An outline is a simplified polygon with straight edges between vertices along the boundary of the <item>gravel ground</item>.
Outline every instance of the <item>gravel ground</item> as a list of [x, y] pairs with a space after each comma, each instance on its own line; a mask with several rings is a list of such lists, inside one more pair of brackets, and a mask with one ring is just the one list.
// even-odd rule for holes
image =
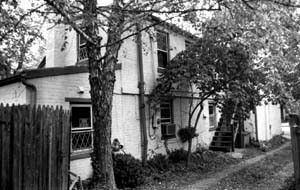
[[242, 160], [233, 158], [226, 154], [221, 152], [217, 152], [215, 157], [211, 158], [205, 163], [203, 164], [201, 168], [197, 168], [197, 165], [193, 166], [192, 163], [189, 169], [185, 168], [185, 163], [181, 163], [177, 165], [176, 171], [170, 171], [161, 174], [156, 177], [145, 184], [141, 186], [136, 188], [136, 190], [182, 190], [184, 186], [190, 186], [188, 185], [196, 182], [194, 181], [200, 180], [206, 178], [211, 175], [215, 174], [215, 172], [221, 172], [226, 166], [230, 165], [234, 165], [242, 161]]
[[214, 157], [210, 157], [207, 162], [203, 164], [201, 168], [193, 167], [189, 169], [177, 167], [176, 171], [169, 171], [157, 174], [153, 178], [153, 174], [149, 176], [150, 181], [139, 187], [134, 189], [151, 190], [203, 190], [207, 189], [212, 190], [222, 190], [226, 189], [230, 190], [239, 189], [279, 189], [273, 184], [287, 184], [286, 180], [287, 176], [290, 176], [293, 169], [291, 162], [292, 162], [291, 147], [289, 140], [279, 136], [274, 138], [270, 141], [265, 143], [267, 146], [266, 152], [254, 147], [245, 149], [240, 151], [243, 155], [243, 159], [234, 159], [228, 154], [219, 153]]
[[282, 189], [285, 184], [285, 181], [290, 178], [293, 174], [292, 151], [290, 144], [289, 146], [274, 154], [270, 156], [268, 156], [264, 159], [254, 164], [248, 166], [222, 179], [217, 183], [209, 188], [209, 190], [240, 190], [238, 189], [247, 190], [259, 190], [263, 189], [270, 190]]

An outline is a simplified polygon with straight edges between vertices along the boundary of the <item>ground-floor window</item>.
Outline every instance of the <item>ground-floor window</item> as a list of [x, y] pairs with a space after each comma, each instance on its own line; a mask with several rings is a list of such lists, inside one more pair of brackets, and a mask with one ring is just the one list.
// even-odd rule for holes
[[71, 135], [71, 151], [73, 154], [77, 154], [89, 152], [93, 149], [93, 129], [92, 110], [91, 105], [81, 104], [72, 104], [71, 107], [71, 130], [72, 128]]
[[210, 102], [209, 105], [208, 110], [209, 108], [209, 128], [211, 129], [215, 129], [217, 126], [217, 119], [216, 108], [216, 104], [212, 102]]
[[280, 105], [281, 119], [282, 124], [284, 122], [288, 122], [288, 116], [287, 118], [288, 115], [286, 110], [284, 106], [282, 105]]
[[169, 101], [165, 101], [160, 104], [160, 108], [161, 126], [161, 130], [162, 138], [172, 138], [176, 137], [176, 125], [173, 124], [173, 123], [172, 102], [171, 100], [167, 100]]

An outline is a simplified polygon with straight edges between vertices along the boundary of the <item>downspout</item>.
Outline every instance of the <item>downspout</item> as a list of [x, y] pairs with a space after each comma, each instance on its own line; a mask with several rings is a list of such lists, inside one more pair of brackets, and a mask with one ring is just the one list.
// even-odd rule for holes
[[32, 84], [27, 81], [24, 75], [21, 75], [21, 80], [22, 84], [26, 86], [26, 88], [30, 89], [31, 92], [30, 97], [30, 104], [35, 105], [37, 104], [37, 91], [36, 86]]
[[[143, 68], [143, 64], [142, 45], [142, 35], [143, 34], [139, 33], [137, 35], [137, 52], [138, 58], [139, 76], [139, 80], [138, 84], [139, 92], [139, 104], [140, 120], [141, 140], [141, 151], [142, 163], [144, 167], [146, 165], [147, 157], [148, 143], [147, 136], [146, 119], [145, 106], [146, 108], [145, 101], [145, 85]], [[136, 26], [137, 31], [141, 30], [140, 29], [140, 25], [138, 23]]]

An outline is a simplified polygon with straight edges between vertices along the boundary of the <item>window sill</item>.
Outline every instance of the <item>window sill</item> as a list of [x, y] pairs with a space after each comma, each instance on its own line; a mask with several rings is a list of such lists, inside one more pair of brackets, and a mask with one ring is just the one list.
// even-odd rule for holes
[[92, 150], [85, 150], [87, 151], [77, 152], [71, 153], [70, 159], [71, 161], [74, 160], [82, 159], [91, 157]]
[[77, 61], [76, 65], [79, 66], [87, 66], [88, 64], [88, 59], [86, 59], [88, 58]]
[[166, 69], [162, 67], [158, 67], [157, 70], [158, 73], [164, 73], [162, 72]]

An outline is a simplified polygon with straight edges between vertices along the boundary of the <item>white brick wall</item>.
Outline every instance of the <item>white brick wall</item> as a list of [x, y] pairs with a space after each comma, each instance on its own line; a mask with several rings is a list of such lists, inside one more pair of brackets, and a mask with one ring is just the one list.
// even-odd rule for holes
[[69, 50], [69, 46], [68, 45], [64, 51], [61, 51], [65, 41], [65, 29], [66, 27], [62, 24], [60, 24], [56, 26], [49, 29], [47, 36], [47, 40], [46, 49], [47, 49], [46, 54], [46, 67], [59, 67], [66, 66], [67, 64], [65, 61], [65, 56]]
[[92, 167], [90, 163], [91, 163], [91, 159], [89, 158], [85, 158], [83, 159], [75, 160], [71, 161], [70, 166], [70, 171], [74, 172], [75, 173], [80, 176], [82, 180], [92, 177]]
[[15, 83], [13, 84], [12, 84], [0, 87], [0, 103], [9, 104], [16, 104], [14, 105], [21, 104], [26, 104], [26, 97], [27, 91], [25, 86], [21, 83]]
[[[120, 93], [120, 78], [116, 81], [115, 93], [113, 100], [112, 123], [112, 139], [118, 138], [124, 146], [124, 151], [131, 154], [137, 158], [141, 158], [140, 123], [138, 97], [138, 95], [125, 95]], [[90, 98], [89, 92], [88, 73], [84, 73], [80, 74], [77, 74], [58, 76], [39, 78], [28, 81], [32, 83], [37, 87], [37, 103], [40, 104], [55, 105], [62, 105], [65, 109], [69, 109], [69, 102], [64, 101], [66, 97], [79, 98]], [[188, 103], [188, 100], [182, 98], [174, 100], [174, 121], [178, 127], [185, 127], [187, 123], [187, 115], [186, 111]], [[197, 143], [208, 144], [212, 134], [208, 130], [208, 118], [205, 119], [201, 116], [198, 128], [198, 132], [200, 135], [194, 142], [193, 149], [195, 148]], [[80, 173], [84, 172], [82, 177], [88, 177], [90, 165], [88, 160], [85, 159], [81, 162], [80, 160], [72, 161], [71, 166], [72, 171]], [[161, 137], [159, 128], [156, 132], [156, 138], [152, 140], [149, 137], [149, 149], [152, 149], [159, 153], [165, 153], [164, 142], [159, 138]], [[188, 145], [180, 143], [179, 139], [171, 139], [168, 143], [170, 149], [186, 147]], [[153, 134], [151, 115], [149, 113], [148, 105], [146, 109], [147, 110], [146, 117], [147, 129]], [[78, 89], [78, 86], [82, 86], [86, 91], [82, 94], [77, 93]], [[208, 115], [207, 103], [204, 110], [204, 114]], [[83, 166], [87, 168], [87, 171], [81, 171]]]
[[[75, 65], [77, 61], [77, 36], [75, 30], [64, 30], [68, 27], [61, 25], [59, 25], [48, 31], [48, 35], [47, 48], [47, 56], [46, 67], [59, 67]], [[123, 42], [121, 46], [119, 53], [119, 61], [122, 65], [122, 69], [120, 72], [118, 77], [122, 78], [119, 84], [122, 88], [122, 93], [131, 93], [138, 94], [138, 67], [137, 46], [136, 42], [135, 37], [130, 37]], [[144, 32], [142, 33], [143, 47], [143, 52], [144, 72], [146, 93], [150, 93], [155, 85], [157, 76], [160, 75], [157, 72], [157, 48], [156, 40], [150, 38], [149, 33]], [[172, 59], [176, 54], [185, 49], [185, 37], [169, 31], [170, 51], [170, 59]], [[65, 41], [67, 42], [64, 51], [61, 50]], [[102, 40], [103, 44], [106, 40], [106, 36], [107, 35], [103, 34], [104, 39]], [[65, 36], [67, 37], [65, 40]]]
[[[87, 73], [81, 73], [83, 74], [65, 75], [50, 77], [38, 78], [29, 80], [29, 82], [35, 85], [37, 89], [37, 104], [42, 104], [51, 105], [55, 106], [60, 105], [64, 107], [64, 109], [69, 109], [69, 103], [65, 101], [66, 96], [67, 97], [82, 98], [88, 98], [90, 97], [89, 92], [90, 86], [89, 88], [88, 75]], [[78, 86], [82, 86], [85, 90], [83, 94], [78, 93]]]
[[[119, 61], [122, 65], [122, 69], [116, 72], [116, 76], [115, 93], [113, 101], [112, 122], [112, 139], [118, 138], [124, 146], [124, 151], [131, 154], [137, 158], [141, 158], [140, 124], [138, 98], [137, 94], [139, 93], [138, 84], [139, 75], [138, 66], [137, 45], [134, 37], [128, 39], [122, 44], [119, 55]], [[69, 109], [69, 103], [65, 101], [65, 97], [89, 98], [89, 92], [88, 74], [76, 74], [70, 75], [40, 78], [29, 81], [35, 84], [38, 90], [37, 95], [37, 100], [38, 104], [62, 105], [65, 109]], [[156, 80], [159, 74], [157, 71], [157, 46], [156, 41], [151, 38], [146, 32], [142, 32], [143, 46], [143, 56], [145, 85], [146, 93], [149, 94], [155, 86]], [[58, 54], [65, 58], [56, 57], [53, 59], [47, 59], [47, 67], [52, 66], [67, 66], [75, 64], [77, 56], [77, 39], [76, 34], [73, 30], [68, 33], [68, 43], [66, 49]], [[157, 152], [165, 153], [164, 143], [160, 138], [161, 134], [159, 129], [154, 132], [151, 125], [151, 116], [149, 113], [149, 108], [147, 108], [147, 127], [151, 134], [157, 135], [152, 141], [149, 137], [149, 149], [153, 149]], [[185, 108], [187, 108], [186, 100], [180, 99], [174, 101], [174, 110], [175, 122], [178, 126], [185, 127], [187, 121]], [[179, 52], [185, 49], [185, 37], [171, 32], [169, 36], [170, 42], [170, 58], [172, 58]], [[82, 167], [90, 168], [89, 163], [86, 159], [81, 161], [72, 162], [71, 169], [75, 171], [81, 173]], [[170, 149], [186, 147], [186, 145], [181, 144], [178, 139], [173, 139], [168, 141], [168, 145]], [[62, 40], [62, 33], [65, 29], [59, 28], [56, 33], [53, 40], [58, 41]], [[201, 119], [198, 129], [201, 133], [208, 129], [201, 125], [208, 121]], [[77, 91], [78, 86], [82, 86], [85, 90], [85, 94], [78, 94]], [[55, 53], [62, 46], [58, 43], [54, 45]], [[200, 140], [196, 139], [195, 143], [207, 140], [206, 138]], [[87, 173], [82, 173], [82, 177], [87, 177]], [[208, 135], [210, 139], [211, 133], [204, 133]]]

